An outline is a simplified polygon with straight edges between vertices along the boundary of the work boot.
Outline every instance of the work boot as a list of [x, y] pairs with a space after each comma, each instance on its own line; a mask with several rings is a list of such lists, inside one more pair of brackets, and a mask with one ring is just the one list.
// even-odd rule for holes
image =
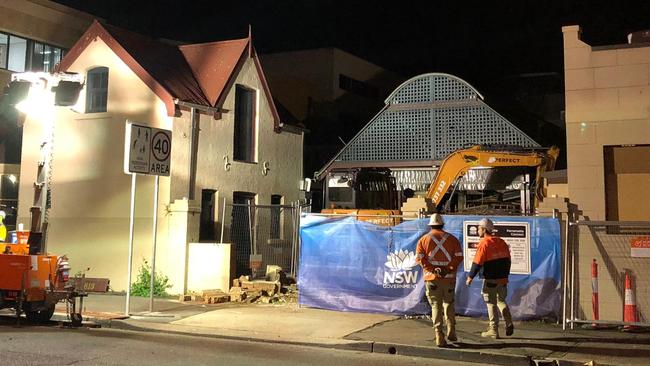
[[455, 329], [455, 325], [449, 324], [447, 326], [447, 339], [452, 342], [456, 342], [458, 340]]
[[436, 333], [435, 339], [437, 347], [446, 347], [447, 345], [444, 334], [440, 331]]
[[498, 328], [496, 327], [488, 327], [487, 331], [481, 333], [481, 336], [487, 338], [499, 339]]
[[509, 309], [507, 307], [503, 310], [503, 314], [506, 326], [505, 331], [506, 329], [506, 336], [512, 336], [514, 332], [514, 327]]

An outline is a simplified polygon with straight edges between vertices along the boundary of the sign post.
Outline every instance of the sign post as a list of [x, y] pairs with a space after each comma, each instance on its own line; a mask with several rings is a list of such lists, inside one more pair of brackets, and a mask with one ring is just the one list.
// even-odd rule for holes
[[129, 251], [128, 278], [125, 315], [130, 313], [130, 292], [132, 273], [133, 242], [136, 182], [136, 174], [155, 175], [154, 192], [153, 223], [153, 236], [151, 266], [149, 311], [153, 313], [153, 297], [154, 291], [157, 233], [158, 200], [159, 186], [159, 176], [170, 176], [172, 138], [171, 131], [136, 124], [127, 120], [126, 125], [124, 172], [132, 175], [130, 226]]

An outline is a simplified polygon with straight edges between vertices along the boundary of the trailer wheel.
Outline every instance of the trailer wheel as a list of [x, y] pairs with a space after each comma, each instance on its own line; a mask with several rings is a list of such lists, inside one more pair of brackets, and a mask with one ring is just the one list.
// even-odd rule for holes
[[75, 313], [71, 314], [71, 322], [73, 326], [78, 327], [82, 325], [82, 321], [83, 319], [81, 314], [79, 313]]
[[[31, 310], [31, 306], [29, 306], [24, 309], [26, 317], [30, 322], [35, 323], [44, 323], [50, 320], [53, 315], [55, 308], [55, 304], [52, 304], [47, 307], [40, 310]], [[32, 304], [27, 304], [30, 305]]]

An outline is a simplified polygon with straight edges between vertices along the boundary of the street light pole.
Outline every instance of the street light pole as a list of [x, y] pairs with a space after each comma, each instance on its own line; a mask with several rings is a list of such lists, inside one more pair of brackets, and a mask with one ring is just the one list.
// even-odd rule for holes
[[[19, 92], [27, 91], [26, 95], [22, 95], [15, 100], [14, 107], [23, 113], [31, 115], [39, 121], [43, 129], [42, 140], [40, 146], [41, 157], [38, 161], [36, 180], [34, 186], [34, 198], [32, 207], [30, 208], [31, 220], [30, 236], [33, 236], [29, 245], [38, 248], [34, 252], [46, 253], [46, 242], [49, 219], [49, 213], [52, 203], [51, 185], [52, 181], [52, 167], [51, 162], [54, 151], [53, 147], [54, 137], [54, 106], [73, 106], [77, 101], [80, 92], [83, 86], [83, 76], [72, 73], [57, 73], [53, 74], [42, 72], [13, 73], [11, 83], [19, 87], [13, 88]], [[10, 96], [11, 100], [16, 96]]]

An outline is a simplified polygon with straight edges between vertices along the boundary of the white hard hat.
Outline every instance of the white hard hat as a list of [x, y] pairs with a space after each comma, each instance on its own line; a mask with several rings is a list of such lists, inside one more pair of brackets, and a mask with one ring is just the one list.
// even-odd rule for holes
[[427, 225], [432, 226], [442, 226], [444, 225], [444, 221], [442, 217], [442, 215], [435, 213], [430, 216], [429, 224]]
[[479, 222], [478, 226], [483, 228], [489, 231], [492, 231], [494, 227], [493, 221], [488, 218], [484, 218]]
[[3, 220], [6, 216], [6, 212], [2, 210], [0, 210], [0, 216]]

